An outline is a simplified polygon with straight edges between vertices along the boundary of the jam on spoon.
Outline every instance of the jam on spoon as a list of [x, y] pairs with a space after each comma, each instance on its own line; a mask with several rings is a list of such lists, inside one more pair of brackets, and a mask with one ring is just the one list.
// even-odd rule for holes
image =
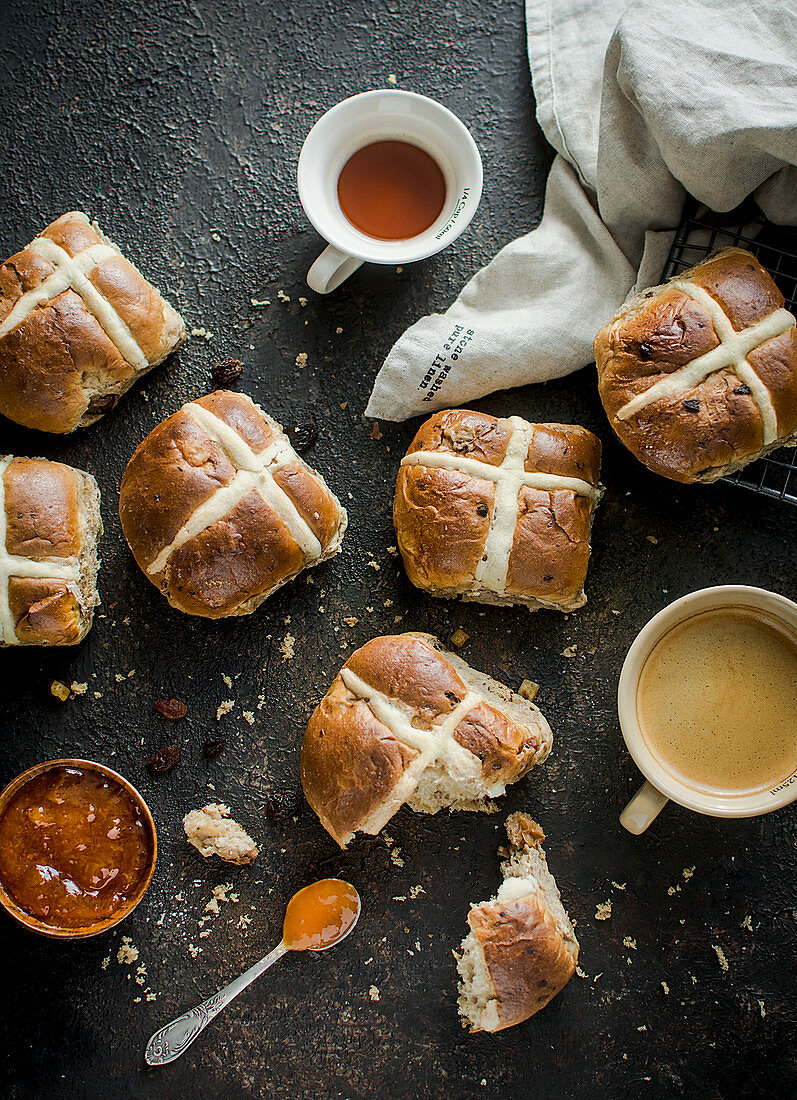
[[298, 891], [288, 903], [284, 919], [282, 940], [271, 952], [219, 992], [157, 1031], [150, 1039], [145, 1051], [146, 1063], [153, 1066], [168, 1064], [180, 1056], [215, 1016], [276, 961], [289, 951], [321, 951], [335, 946], [352, 931], [360, 915], [360, 898], [355, 888], [347, 882], [337, 879], [323, 879]]

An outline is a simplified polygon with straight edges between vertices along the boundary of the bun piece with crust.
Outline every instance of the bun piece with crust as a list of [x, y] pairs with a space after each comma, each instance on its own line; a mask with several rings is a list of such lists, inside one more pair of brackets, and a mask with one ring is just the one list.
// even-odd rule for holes
[[247, 396], [227, 391], [218, 391], [187, 404], [152, 430], [133, 454], [121, 482], [120, 513], [123, 532], [141, 570], [163, 593], [172, 606], [188, 614], [210, 618], [246, 615], [254, 611], [266, 598], [305, 569], [329, 559], [339, 551], [347, 522], [347, 513], [321, 476], [297, 455], [280, 426]]
[[358, 831], [375, 835], [405, 803], [418, 812], [435, 813], [440, 809], [490, 810], [492, 800], [547, 757], [553, 741], [549, 725], [535, 705], [439, 646], [437, 639], [427, 634], [411, 632], [371, 639], [347, 660], [309, 721], [301, 752], [301, 779], [306, 798], [329, 834], [344, 848]]
[[507, 859], [500, 865], [504, 881], [491, 900], [472, 905], [467, 918], [471, 930], [462, 942], [457, 964], [460, 977], [458, 1005], [463, 1024], [472, 1031], [495, 1032], [521, 1023], [546, 1006], [563, 988], [575, 972], [580, 947], [542, 849], [543, 829], [525, 813], [513, 813], [506, 824], [510, 848]]

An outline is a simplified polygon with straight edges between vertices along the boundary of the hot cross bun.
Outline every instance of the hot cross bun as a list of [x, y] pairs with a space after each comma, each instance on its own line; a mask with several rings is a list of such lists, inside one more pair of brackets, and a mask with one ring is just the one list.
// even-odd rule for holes
[[148, 579], [160, 588], [172, 606], [189, 614], [211, 618], [250, 614], [275, 590], [304, 570], [338, 553], [348, 518], [346, 512], [321, 477], [296, 454], [280, 426], [247, 396], [227, 391], [218, 391], [187, 404], [151, 431], [135, 451], [124, 474], [120, 494], [120, 514], [123, 532], [136, 560]]
[[182, 318], [83, 212], [70, 212], [55, 220], [34, 240], [0, 267], [0, 413], [22, 425], [53, 433], [67, 433], [97, 421], [139, 377], [164, 360], [187, 336]]
[[599, 480], [601, 441], [579, 425], [532, 424], [516, 416], [504, 419], [465, 409], [438, 412], [421, 426], [402, 461], [397, 479], [393, 515], [399, 548], [411, 583], [432, 594], [491, 604], [522, 604], [532, 610], [545, 608], [570, 612], [586, 603], [584, 584], [590, 552], [590, 534], [595, 509], [602, 493]]
[[102, 530], [99, 489], [92, 475], [59, 462], [0, 455], [0, 645], [72, 645], [80, 642], [91, 627], [94, 607], [99, 603], [96, 582], [98, 569], [97, 542]]
[[797, 330], [794, 316], [784, 308], [784, 298], [771, 277], [750, 252], [730, 247], [663, 285], [649, 289], [624, 305], [612, 320], [598, 332], [594, 344], [600, 396], [614, 431], [631, 452], [654, 472], [680, 482], [712, 482], [782, 445], [797, 445]]

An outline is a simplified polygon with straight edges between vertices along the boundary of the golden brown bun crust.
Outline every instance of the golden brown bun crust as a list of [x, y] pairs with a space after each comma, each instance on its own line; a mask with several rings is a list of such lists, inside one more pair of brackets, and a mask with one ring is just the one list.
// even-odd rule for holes
[[[416, 586], [435, 595], [458, 595], [483, 602], [523, 603], [533, 608], [544, 606], [570, 611], [586, 602], [583, 591], [590, 551], [589, 538], [597, 497], [582, 496], [568, 489], [520, 488], [516, 530], [509, 552], [505, 593], [480, 590], [475, 577], [490, 530], [496, 491], [494, 482], [467, 472], [420, 464], [402, 466], [398, 473], [393, 514], [398, 543], [409, 579]], [[511, 421], [467, 410], [449, 410], [435, 414], [421, 426], [406, 453], [437, 451], [477, 460], [495, 468], [503, 463], [512, 432]], [[580, 479], [597, 488], [602, 444], [590, 431], [575, 425], [530, 424], [530, 441], [524, 465], [526, 471]]]
[[[187, 337], [182, 319], [133, 265], [117, 252], [94, 267], [88, 274], [89, 281], [121, 317], [147, 360], [144, 366], [127, 361], [79, 293], [69, 288], [36, 308], [0, 339], [0, 413], [27, 427], [55, 433], [67, 433], [98, 420], [141, 375], [159, 363]], [[28, 246], [0, 266], [0, 324], [8, 317], [18, 299], [44, 282], [55, 270], [51, 263]], [[109, 243], [82, 212], [70, 212], [50, 224], [39, 236], [49, 239], [73, 257], [88, 247]]]
[[[797, 430], [797, 329], [793, 328], [747, 355], [747, 361], [768, 389], [777, 418], [777, 441], [765, 446], [762, 419], [755, 401], [732, 367], [710, 374], [705, 380], [670, 397], [660, 397], [623, 420], [616, 415], [632, 399], [660, 379], [716, 347], [721, 343], [706, 308], [675, 287], [668, 284], [650, 289], [623, 306], [595, 337], [594, 346], [601, 399], [614, 431], [631, 452], [653, 471], [678, 482], [712, 481], [790, 439]], [[771, 277], [749, 252], [735, 248], [726, 250], [678, 276], [679, 281], [692, 283], [708, 292], [721, 306], [736, 331], [753, 325], [784, 305], [784, 299]]]
[[[13, 458], [5, 467], [2, 477], [2, 494], [5, 519], [5, 552], [21, 560], [9, 576], [7, 592], [8, 610], [13, 626], [13, 636], [7, 637], [0, 626], [0, 644], [73, 645], [81, 641], [91, 626], [94, 608], [99, 601], [96, 588], [97, 560], [97, 540], [102, 531], [99, 488], [91, 475], [63, 464], [42, 459]], [[71, 578], [26, 575], [25, 559], [32, 563], [62, 558], [74, 571]]]
[[[135, 558], [145, 575], [162, 590], [171, 605], [186, 613], [211, 618], [250, 613], [278, 587], [298, 574], [301, 570], [336, 553], [346, 524], [346, 514], [319, 474], [300, 460], [290, 447], [279, 426], [245, 395], [219, 390], [186, 405], [152, 430], [135, 451], [123, 476], [120, 495], [120, 514], [123, 531]], [[195, 417], [192, 404], [210, 412], [257, 456], [272, 444], [283, 444], [287, 464], [275, 470], [274, 480], [319, 541], [320, 555], [306, 555], [284, 520], [254, 486], [230, 497], [217, 517], [173, 549], [165, 563], [154, 572], [147, 572], [164, 549], [170, 546], [199, 506], [212, 506], [216, 494], [230, 485], [240, 471], [234, 456]]]
[[[565, 986], [575, 971], [578, 951], [568, 950], [553, 915], [543, 900], [530, 894], [502, 902], [485, 902], [470, 908], [468, 924], [481, 945], [499, 1003], [499, 1030], [521, 1023], [546, 1006]], [[507, 832], [512, 850], [522, 852], [534, 847], [542, 850], [543, 830], [527, 814], [515, 813], [507, 820]]]
[[[368, 826], [395, 799], [390, 816], [411, 796], [415, 785], [405, 774], [420, 753], [375, 716], [370, 706], [348, 688], [340, 672], [310, 719], [301, 750], [301, 780], [307, 800], [331, 836], [344, 846], [357, 830], [374, 831]], [[410, 634], [376, 637], [355, 652], [342, 666], [399, 707], [417, 731], [429, 731], [440, 725], [465, 699], [469, 688], [429, 635]], [[512, 719], [485, 700], [470, 707], [456, 726], [451, 737], [471, 754], [475, 773], [480, 773], [484, 783], [514, 782], [534, 765], [543, 746], [537, 731]]]

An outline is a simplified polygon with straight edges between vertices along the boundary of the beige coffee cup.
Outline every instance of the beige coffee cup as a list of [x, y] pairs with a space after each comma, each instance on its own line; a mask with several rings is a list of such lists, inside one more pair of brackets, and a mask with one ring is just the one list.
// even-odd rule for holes
[[622, 812], [620, 822], [631, 833], [640, 834], [649, 826], [670, 799], [700, 813], [720, 817], [750, 817], [770, 812], [797, 800], [797, 769], [774, 788], [739, 794], [713, 793], [694, 788], [672, 773], [653, 755], [644, 738], [638, 716], [638, 689], [643, 668], [655, 646], [675, 626], [699, 613], [724, 608], [738, 608], [758, 613], [763, 619], [776, 621], [797, 637], [797, 604], [782, 596], [759, 588], [737, 585], [727, 585], [698, 590], [675, 601], [652, 618], [637, 636], [628, 653], [622, 668], [618, 689], [618, 711], [622, 733], [628, 749], [646, 781]]

